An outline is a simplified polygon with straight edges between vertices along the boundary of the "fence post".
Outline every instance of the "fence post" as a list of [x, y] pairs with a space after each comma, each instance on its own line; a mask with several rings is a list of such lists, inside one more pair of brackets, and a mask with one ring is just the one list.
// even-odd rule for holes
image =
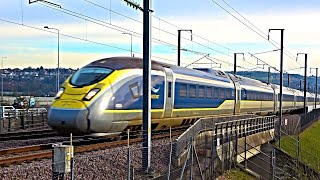
[[215, 179], [215, 177], [214, 170], [215, 172], [214, 163], [214, 155], [215, 141], [217, 134], [217, 128], [214, 124], [213, 122], [212, 127], [213, 132], [212, 136], [211, 155], [211, 173], [212, 173], [211, 175], [212, 179]]
[[247, 169], [247, 136], [248, 124], [248, 120], [245, 120], [245, 127], [244, 131], [245, 139], [244, 147], [245, 153], [244, 151], [245, 155], [244, 153], [245, 158], [244, 162], [245, 166], [245, 169]]
[[21, 113], [20, 111], [18, 115], [20, 116], [20, 118], [21, 128], [24, 129], [25, 129], [25, 125], [24, 118], [21, 114]]
[[231, 168], [232, 164], [232, 160], [231, 159], [233, 158], [231, 158], [234, 152], [234, 148], [233, 148], [231, 153], [231, 141], [233, 144], [233, 122], [232, 120], [231, 124], [229, 136], [229, 171]]
[[221, 148], [221, 153], [222, 151], [221, 155], [222, 159], [221, 157], [222, 163], [222, 168], [221, 166], [222, 170], [222, 174], [224, 172], [224, 168], [225, 164], [224, 159], [224, 131], [223, 124], [221, 124], [221, 132], [220, 130], [221, 136], [221, 144], [220, 142]]
[[208, 156], [207, 158], [208, 147], [207, 144], [208, 146], [208, 138], [206, 134], [205, 135], [205, 153], [206, 151], [205, 158], [205, 179], [207, 179], [207, 160]]
[[180, 180], [182, 180], [185, 169], [187, 164], [190, 152], [190, 149], [192, 145], [190, 142], [189, 145], [187, 146], [189, 146], [187, 150], [187, 154], [186, 159], [183, 166], [179, 179]]
[[8, 131], [11, 131], [11, 118], [9, 112], [7, 113], [8, 121]]
[[44, 112], [41, 112], [42, 120], [43, 127], [45, 125], [44, 114]]
[[127, 146], [128, 152], [127, 156], [128, 166], [128, 173], [127, 177], [128, 175], [128, 180], [132, 179], [131, 178], [131, 159], [130, 144], [130, 129], [127, 129]]
[[296, 144], [296, 166], [298, 169], [299, 159], [299, 144], [300, 146], [299, 142], [300, 144], [299, 139], [297, 139]]
[[275, 178], [275, 150], [274, 148], [271, 152], [272, 155], [271, 156], [272, 172], [272, 179], [274, 180]]
[[193, 155], [194, 151], [193, 144], [193, 136], [191, 139], [191, 144], [190, 142], [191, 146], [191, 151], [190, 156], [191, 154], [191, 159], [190, 174], [190, 180], [194, 179], [193, 178]]
[[[33, 112], [30, 112], [31, 116], [31, 127], [34, 127], [34, 116]], [[29, 114], [29, 113], [28, 112], [28, 114]]]
[[73, 151], [72, 140], [72, 133], [70, 133], [70, 145], [72, 149], [72, 154], [69, 156], [71, 156], [70, 161], [71, 161], [70, 164], [70, 180], [74, 180], [74, 151], [73, 153], [74, 149]]
[[239, 132], [238, 121], [236, 121], [235, 124], [236, 131], [234, 132], [236, 133], [235, 136], [236, 140], [235, 141], [235, 160], [234, 158], [235, 165], [237, 163], [238, 149], [238, 134]]
[[168, 172], [167, 179], [170, 180], [171, 167], [172, 155], [172, 146], [171, 131], [171, 125], [170, 128], [170, 152], [169, 161]]
[[4, 118], [2, 117], [0, 120], [0, 133], [4, 132], [3, 131]]
[[56, 173], [54, 171], [54, 149], [52, 149], [52, 180], [55, 180], [56, 178]]

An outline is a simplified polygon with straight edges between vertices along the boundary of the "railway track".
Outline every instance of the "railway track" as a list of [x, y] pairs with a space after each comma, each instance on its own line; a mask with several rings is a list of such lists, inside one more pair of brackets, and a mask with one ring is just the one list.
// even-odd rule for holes
[[23, 131], [16, 132], [4, 133], [0, 134], [0, 141], [17, 140], [23, 140], [39, 138], [50, 137], [57, 136], [57, 134], [51, 129], [43, 129], [41, 130]]
[[[53, 154], [52, 153], [52, 144], [41, 144], [43, 145], [38, 145], [22, 147], [2, 150], [0, 152], [0, 166], [9, 166], [9, 165], [22, 163], [28, 161], [32, 161], [40, 159], [48, 158], [52, 158]], [[121, 140], [109, 142], [98, 142], [101, 141], [105, 141], [108, 139], [100, 139], [92, 140], [90, 145], [88, 143], [88, 139], [83, 141], [79, 140], [75, 143], [73, 141], [74, 149], [74, 153], [79, 153], [92, 151], [100, 149], [104, 149], [119, 146], [123, 146], [128, 144], [128, 140]], [[170, 137], [170, 133], [162, 134], [153, 135], [152, 138], [153, 140], [158, 139], [166, 138]], [[130, 140], [130, 144], [135, 143], [142, 142], [143, 138], [135, 138]], [[179, 131], [171, 132], [171, 136], [175, 136], [180, 134], [184, 131]]]

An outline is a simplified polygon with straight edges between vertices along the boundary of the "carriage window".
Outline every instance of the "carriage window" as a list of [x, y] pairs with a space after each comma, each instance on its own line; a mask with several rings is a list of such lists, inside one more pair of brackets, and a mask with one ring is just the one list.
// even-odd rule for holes
[[194, 85], [190, 85], [189, 94], [191, 98], [195, 98], [196, 96], [196, 86]]
[[231, 99], [231, 90], [227, 89], [226, 92], [226, 97], [227, 99]]
[[220, 89], [220, 98], [223, 99], [225, 98], [225, 89]]
[[205, 93], [204, 90], [204, 86], [199, 86], [199, 93], [198, 97], [200, 98], [204, 98]]
[[214, 88], [214, 98], [217, 99], [219, 98], [219, 88]]
[[172, 82], [168, 82], [168, 97], [171, 97], [172, 95]]
[[213, 97], [212, 92], [212, 87], [207, 87], [206, 91], [207, 89], [206, 94], [207, 94], [206, 97], [208, 98], [212, 98]]
[[131, 94], [134, 99], [138, 98], [140, 93], [139, 94], [140, 90], [140, 85], [137, 81], [136, 83], [134, 83], [129, 86]]
[[180, 97], [186, 97], [187, 95], [187, 85], [183, 84], [180, 85], [179, 93]]

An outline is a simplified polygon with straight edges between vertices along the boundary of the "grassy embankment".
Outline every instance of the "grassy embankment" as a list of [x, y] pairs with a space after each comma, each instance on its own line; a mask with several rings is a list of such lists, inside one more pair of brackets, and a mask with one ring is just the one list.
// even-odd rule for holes
[[[320, 121], [316, 121], [318, 122], [313, 123], [310, 127], [304, 130], [300, 135], [300, 150], [299, 160], [308, 165], [319, 172], [320, 172]], [[292, 138], [293, 137], [285, 137], [281, 138], [281, 149], [282, 149], [290, 155], [295, 158], [297, 153], [296, 149], [297, 145], [297, 140]], [[278, 146], [278, 143], [275, 144]]]
[[233, 169], [229, 171], [227, 171], [221, 176], [216, 179], [221, 180], [254, 180], [257, 178], [255, 178], [249, 174], [245, 173], [247, 172], [242, 171], [239, 169]]

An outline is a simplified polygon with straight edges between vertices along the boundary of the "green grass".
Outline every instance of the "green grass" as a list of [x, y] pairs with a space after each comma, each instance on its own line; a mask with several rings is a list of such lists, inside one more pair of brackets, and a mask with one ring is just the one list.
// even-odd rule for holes
[[225, 180], [223, 179], [230, 180], [255, 180], [255, 178], [249, 174], [238, 169], [233, 169], [229, 171], [226, 171], [223, 175], [218, 178], [218, 179]]
[[[299, 157], [302, 162], [306, 164], [311, 166], [311, 167], [319, 172], [320, 172], [320, 121], [318, 121], [314, 123], [300, 134], [300, 155]], [[293, 157], [296, 158], [296, 151], [297, 143], [296, 139], [292, 139], [291, 137], [283, 137], [280, 142], [281, 144], [281, 149], [282, 149]], [[278, 143], [275, 144], [278, 146]]]

